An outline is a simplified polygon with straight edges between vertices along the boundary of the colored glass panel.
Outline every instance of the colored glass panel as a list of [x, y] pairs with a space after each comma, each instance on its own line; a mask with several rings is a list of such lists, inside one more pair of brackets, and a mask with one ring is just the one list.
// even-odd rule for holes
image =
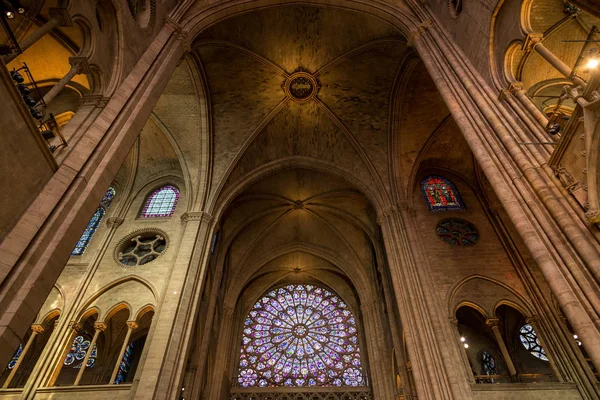
[[116, 193], [115, 188], [109, 187], [99, 206], [89, 222], [73, 251], [72, 252], [72, 256], [83, 255], [100, 224], [106, 213], [107, 208], [109, 207]]
[[366, 382], [362, 367], [356, 321], [348, 306], [336, 295], [327, 289], [312, 285], [288, 285], [269, 292], [255, 304], [245, 319], [239, 365], [238, 384], [243, 387], [264, 387], [287, 386], [292, 387], [315, 386], [365, 386]]
[[422, 181], [421, 186], [422, 192], [428, 206], [431, 211], [456, 210], [464, 209], [464, 206], [461, 200], [458, 192], [454, 185], [450, 181], [438, 176], [430, 176]]
[[170, 216], [174, 213], [180, 194], [178, 189], [170, 184], [154, 191], [147, 199], [140, 216], [144, 218], [161, 217], [166, 217]]
[[114, 384], [120, 384], [125, 382], [128, 373], [130, 369], [134, 350], [136, 346], [136, 342], [132, 342], [127, 346], [122, 359], [120, 363], [116, 378], [115, 379]]
[[483, 371], [485, 375], [497, 375], [497, 371], [496, 362], [494, 358], [491, 354], [484, 350], [482, 353], [482, 357]]
[[538, 337], [533, 327], [529, 324], [524, 324], [520, 329], [520, 334], [519, 338], [524, 347], [535, 357], [544, 361], [548, 361], [547, 357], [544, 350], [541, 345]]
[[[75, 338], [69, 351], [64, 361], [64, 366], [69, 366], [73, 368], [80, 368], [92, 342], [80, 335]], [[97, 347], [95, 343], [87, 362], [86, 368], [91, 368], [95, 366], [97, 355]]]
[[16, 365], [21, 354], [23, 350], [23, 347], [21, 343], [19, 346], [19, 347], [13, 356], [13, 357], [9, 363], [8, 364], [7, 368], [9, 369], [13, 369]]

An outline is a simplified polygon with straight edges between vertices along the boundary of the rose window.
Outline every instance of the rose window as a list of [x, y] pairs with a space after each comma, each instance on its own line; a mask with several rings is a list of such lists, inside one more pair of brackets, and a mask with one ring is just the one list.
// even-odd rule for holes
[[241, 387], [308, 386], [366, 386], [361, 360], [357, 328], [355, 319], [348, 307], [338, 296], [326, 289], [312, 285], [289, 285], [269, 292], [255, 304], [245, 320], [242, 341], [239, 368], [238, 382]]
[[165, 236], [159, 232], [151, 231], [134, 234], [129, 240], [123, 240], [118, 247], [116, 256], [118, 261], [122, 264], [128, 266], [137, 266], [146, 264], [158, 258], [166, 249], [167, 242]]
[[477, 230], [471, 223], [465, 220], [452, 218], [443, 220], [439, 223], [436, 229], [437, 235], [444, 241], [451, 245], [465, 247], [474, 245], [477, 241], [479, 237]]

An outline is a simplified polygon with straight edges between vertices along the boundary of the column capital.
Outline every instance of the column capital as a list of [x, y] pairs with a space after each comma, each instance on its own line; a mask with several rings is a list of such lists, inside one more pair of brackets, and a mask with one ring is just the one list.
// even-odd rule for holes
[[72, 68], [74, 68], [78, 67], [79, 69], [77, 73], [78, 74], [91, 74], [91, 71], [89, 63], [87, 58], [86, 57], [78, 56], [71, 56], [73, 57], [69, 57], [69, 63]]
[[398, 203], [392, 204], [387, 205], [377, 210], [377, 222], [380, 226], [385, 218], [393, 216], [398, 214], [402, 214], [402, 212], [406, 213], [412, 216], [416, 215], [416, 209], [407, 201], [399, 201]]
[[165, 19], [165, 25], [170, 26], [175, 33], [176, 31], [177, 39], [181, 41], [185, 52], [191, 52], [191, 41], [189, 36], [189, 32], [184, 30], [181, 24], [177, 21], [175, 21], [172, 17], [168, 16]]
[[591, 223], [598, 224], [600, 223], [600, 210], [594, 209], [589, 209], [585, 214], [586, 217]]
[[511, 93], [515, 94], [518, 92], [526, 90], [524, 88], [524, 87], [523, 83], [519, 81], [515, 81], [510, 83], [508, 89]]
[[112, 228], [115, 228], [121, 225], [124, 221], [124, 219], [119, 217], [111, 217], [106, 220], [107, 227], [108, 226]]
[[514, 94], [508, 89], [504, 89], [500, 91], [498, 98], [501, 102], [502, 101], [512, 96]]
[[449, 320], [450, 324], [454, 327], [458, 327], [459, 323], [459, 320], [458, 319], [454, 317], [450, 317]]
[[103, 332], [107, 327], [106, 323], [102, 322], [95, 322], [94, 325], [94, 329], [97, 331], [99, 331]]
[[409, 36], [408, 45], [411, 46], [414, 42], [414, 40], [422, 36], [422, 35], [433, 23], [432, 19], [428, 19], [424, 21], [413, 30], [411, 30]]
[[81, 328], [83, 328], [81, 323], [75, 321], [71, 321], [69, 324], [69, 328], [73, 330], [78, 333], [83, 329]]
[[529, 34], [528, 34], [523, 44], [522, 49], [523, 51], [528, 52], [532, 51], [535, 46], [536, 45], [540, 43], [543, 39], [543, 34], [539, 33], [531, 33]]
[[37, 334], [44, 332], [44, 329], [42, 325], [40, 324], [32, 324], [31, 326], [31, 330], [34, 332], [39, 333]]
[[49, 9], [49, 17], [58, 21], [59, 26], [65, 27], [69, 27], [73, 26], [72, 20], [66, 8], [62, 7], [54, 7]]
[[132, 330], [134, 330], [138, 328], [139, 326], [137, 322], [135, 321], [127, 321], [126, 323], [128, 327]]
[[485, 322], [487, 326], [491, 328], [498, 327], [500, 322], [500, 319], [498, 318], [487, 318]]
[[538, 323], [539, 319], [540, 318], [536, 315], [534, 315], [527, 318], [525, 319], [526, 323], [534, 325]]
[[200, 221], [208, 223], [212, 222], [214, 218], [213, 216], [205, 212], [201, 211], [197, 212], [188, 212], [184, 213], [181, 217], [181, 221], [185, 222], [192, 221]]

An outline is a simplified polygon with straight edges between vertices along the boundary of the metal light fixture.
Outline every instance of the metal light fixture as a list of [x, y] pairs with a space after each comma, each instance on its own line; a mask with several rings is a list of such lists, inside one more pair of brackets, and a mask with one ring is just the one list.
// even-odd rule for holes
[[18, 83], [23, 83], [24, 81], [24, 77], [17, 71], [19, 70], [14, 70], [10, 72], [11, 77], [14, 81]]
[[14, 12], [10, 11], [6, 11], [5, 16], [6, 14], [6, 18], [10, 19], [14, 19], [16, 15], [15, 16]]

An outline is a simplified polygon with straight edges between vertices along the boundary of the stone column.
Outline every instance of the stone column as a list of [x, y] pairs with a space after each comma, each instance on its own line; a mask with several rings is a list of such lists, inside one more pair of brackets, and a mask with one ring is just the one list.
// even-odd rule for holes
[[463, 369], [454, 367], [461, 362], [456, 346], [452, 346], [449, 340], [452, 336], [450, 329], [446, 321], [442, 321], [439, 313], [443, 308], [433, 292], [432, 282], [427, 261], [423, 255], [421, 244], [414, 234], [417, 230], [415, 221], [407, 208], [400, 206], [392, 206], [387, 209], [378, 211], [378, 220], [381, 226], [392, 281], [398, 308], [399, 309], [419, 399], [443, 400], [448, 399], [470, 399], [472, 395]]
[[123, 344], [120, 351], [112, 374], [108, 384], [113, 384], [115, 380], [120, 367], [121, 362], [129, 342], [130, 337], [133, 331], [138, 328], [137, 322], [133, 321], [127, 321], [126, 323], [128, 328]]
[[527, 95], [527, 91], [523, 88], [523, 84], [520, 82], [512, 82], [509, 87], [509, 90], [530, 113], [539, 124], [544, 128], [546, 127], [549, 121], [542, 111], [536, 106], [531, 98]]
[[[370, 366], [371, 376], [371, 380], [374, 398], [379, 399], [391, 399], [395, 397], [394, 378], [393, 373], [389, 367], [389, 363], [390, 355], [386, 354], [384, 340], [385, 336], [382, 334], [381, 313], [381, 308], [374, 302], [360, 306], [364, 323], [364, 331], [367, 344], [368, 358]], [[365, 370], [365, 364], [362, 369]]]
[[491, 318], [486, 320], [486, 325], [490, 327], [493, 333], [497, 343], [501, 351], [503, 357], [508, 369], [511, 376], [517, 375], [517, 372], [511, 357], [509, 353], [499, 329], [499, 318]]
[[[66, 8], [49, 8], [50, 19], [45, 24], [38, 28], [26, 37], [19, 45], [22, 52], [24, 51], [36, 43], [43, 37], [55, 28], [59, 26], [72, 26], [72, 22]], [[12, 54], [5, 57], [4, 61], [7, 64], [19, 56], [19, 54]]]
[[227, 377], [228, 370], [227, 366], [230, 359], [232, 348], [233, 343], [232, 339], [234, 328], [234, 310], [230, 307], [224, 305], [222, 311], [221, 326], [219, 332], [219, 341], [216, 354], [217, 355], [210, 384], [209, 395], [207, 398], [217, 400], [222, 398], [222, 390], [224, 385], [224, 381]]
[[[555, 195], [554, 182], [529, 161], [527, 156], [516, 142], [511, 121], [502, 118], [505, 114], [501, 104], [494, 102], [495, 96], [485, 82], [460, 55], [460, 50], [455, 46], [449, 47], [448, 43], [436, 27], [428, 26], [415, 34], [413, 41], [421, 58], [462, 132], [465, 139], [507, 213], [539, 267], [565, 314], [580, 337], [588, 342], [584, 344], [596, 367], [600, 369], [600, 334], [595, 324], [598, 296], [584, 274], [591, 272], [597, 274], [599, 260], [597, 245], [583, 225], [565, 210], [564, 204]], [[432, 35], [423, 35], [425, 30]]]
[[42, 333], [44, 330], [42, 326], [43, 325], [35, 324], [31, 326], [32, 332], [27, 343], [23, 349], [18, 359], [16, 364], [13, 368], [6, 380], [2, 388], [8, 388], [17, 371], [26, 355], [29, 349], [38, 333]]
[[533, 33], [528, 35], [523, 45], [523, 50], [527, 52], [534, 50], [539, 54], [547, 61], [558, 71], [567, 78], [571, 80], [574, 84], [585, 88], [586, 84], [584, 80], [573, 74], [573, 70], [542, 44], [543, 35], [541, 34]]
[[64, 77], [51, 88], [42, 99], [48, 105], [66, 86], [73, 78], [76, 75], [83, 73], [90, 74], [89, 64], [85, 57], [70, 57], [69, 61], [71, 68]]
[[75, 380], [74, 385], [76, 387], [79, 383], [87, 366], [87, 363], [98, 338], [99, 334], [104, 331], [107, 327], [105, 323], [101, 322], [96, 322], [94, 325], [95, 332], [89, 348], [82, 362], [81, 367]]

